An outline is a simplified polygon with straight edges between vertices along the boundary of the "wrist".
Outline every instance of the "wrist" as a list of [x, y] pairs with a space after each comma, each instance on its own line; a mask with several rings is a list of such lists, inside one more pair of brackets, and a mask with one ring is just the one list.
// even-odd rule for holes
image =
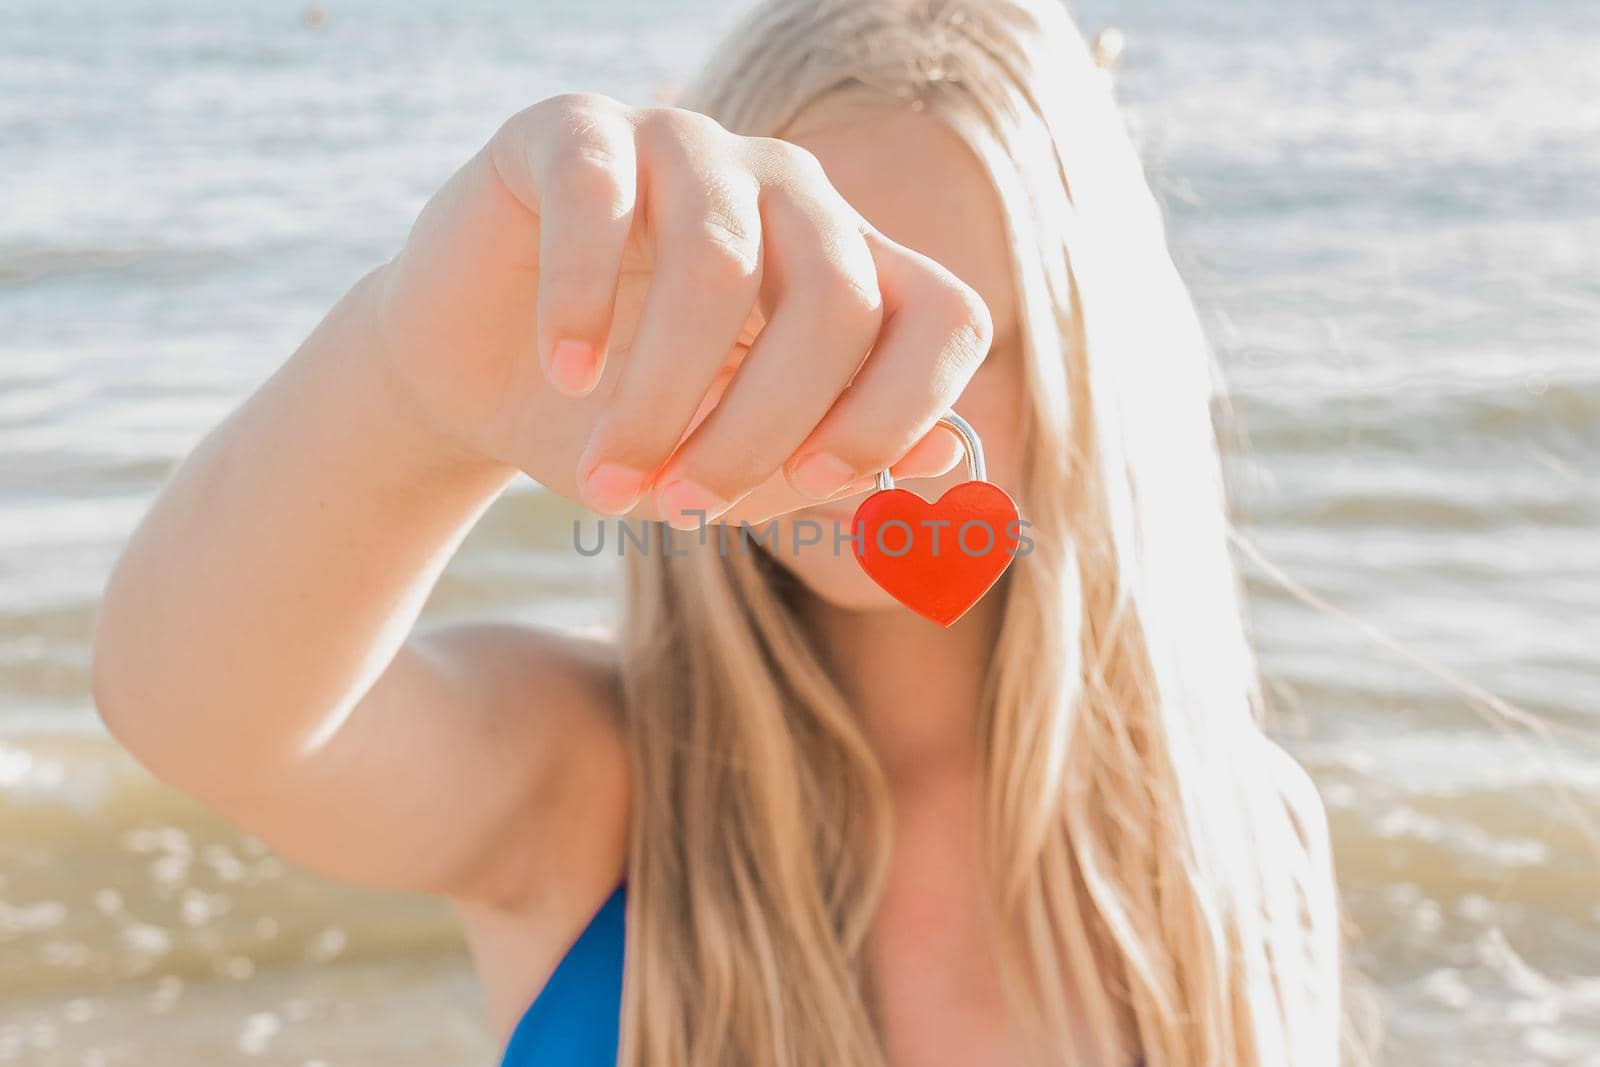
[[376, 418], [393, 438], [398, 460], [413, 462], [424, 472], [450, 478], [466, 477], [508, 481], [521, 471], [516, 466], [489, 455], [441, 421], [392, 357], [393, 350], [383, 316], [388, 263], [369, 272], [353, 286], [346, 298], [354, 340], [348, 349]]

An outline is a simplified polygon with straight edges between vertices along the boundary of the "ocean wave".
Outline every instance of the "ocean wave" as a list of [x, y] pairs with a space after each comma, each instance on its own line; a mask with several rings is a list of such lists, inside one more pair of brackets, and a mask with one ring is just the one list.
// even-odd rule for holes
[[292, 867], [260, 842], [231, 828], [200, 806], [156, 782], [107, 737], [82, 734], [37, 734], [0, 744], [0, 896], [0, 995], [60, 987], [95, 989], [147, 976], [224, 978], [263, 967], [460, 949], [460, 930], [444, 904], [410, 895], [365, 893], [335, 885]]

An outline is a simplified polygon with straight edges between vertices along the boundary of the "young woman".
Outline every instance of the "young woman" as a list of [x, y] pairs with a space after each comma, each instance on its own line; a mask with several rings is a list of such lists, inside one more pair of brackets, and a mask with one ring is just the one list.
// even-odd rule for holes
[[[777, 1065], [1332, 1065], [1338, 1056], [1339, 950], [1324, 818], [1308, 779], [1260, 730], [1252, 664], [1228, 551], [1205, 345], [1105, 79], [1056, 0], [790, 0], [763, 5], [723, 46], [681, 111], [564, 95], [519, 113], [429, 201], [400, 254], [357, 283], [294, 356], [179, 467], [123, 554], [97, 622], [94, 691], [109, 728], [150, 767], [308, 868], [361, 885], [434, 892], [457, 906], [510, 1064]], [[614, 644], [490, 623], [408, 633], [428, 591], [467, 529], [519, 470], [602, 514], [670, 524], [668, 551], [629, 552], [624, 623]], [[978, 430], [993, 479], [1019, 500], [1034, 548], [955, 626], [935, 627], [889, 599], [830, 538], [796, 548], [798, 519], [844, 523], [883, 467], [931, 499], [962, 478], [960, 442], [936, 423], [952, 407]], [[779, 534], [741, 553], [697, 526], [777, 517]]]

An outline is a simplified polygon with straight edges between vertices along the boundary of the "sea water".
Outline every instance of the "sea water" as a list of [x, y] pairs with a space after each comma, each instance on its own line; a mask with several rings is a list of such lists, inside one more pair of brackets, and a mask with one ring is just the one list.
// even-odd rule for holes
[[[1328, 803], [1352, 933], [1351, 961], [1385, 1012], [1389, 1058], [1412, 1064], [1600, 1064], [1600, 867], [1573, 814], [1600, 821], [1600, 310], [1600, 7], [1574, 0], [1511, 3], [1088, 2], [1078, 10], [1086, 31], [1124, 30], [1120, 88], [1216, 349], [1230, 397], [1230, 469], [1242, 534], [1262, 559], [1242, 555], [1277, 734], [1308, 765]], [[711, 0], [239, 3], [198, 0], [0, 2], [0, 1062], [42, 1065], [462, 1065], [491, 1063], [495, 1051], [449, 914], [427, 900], [344, 890], [302, 873], [151, 780], [103, 736], [87, 698], [87, 638], [98, 593], [118, 548], [175, 461], [294, 348], [346, 286], [396, 249], [424, 198], [514, 110], [561, 89], [593, 89], [639, 103], [668, 99], [740, 8]], [[615, 563], [570, 551], [572, 508], [522, 481], [490, 511], [445, 575], [428, 608], [429, 621], [487, 615], [568, 626], [610, 619]], [[1549, 740], [1482, 720], [1459, 684], [1484, 686], [1549, 723]], [[1273, 567], [1330, 607], [1311, 607], [1284, 589]]]

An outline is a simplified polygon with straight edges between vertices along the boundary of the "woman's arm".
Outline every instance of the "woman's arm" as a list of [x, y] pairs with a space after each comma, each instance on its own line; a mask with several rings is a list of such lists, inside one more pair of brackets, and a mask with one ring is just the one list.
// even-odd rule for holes
[[[508, 820], [531, 818], [530, 791], [550, 783], [540, 764], [554, 752], [605, 751], [596, 708], [606, 680], [602, 658], [579, 644], [484, 626], [403, 640], [432, 584], [468, 528], [518, 469], [465, 450], [421, 415], [378, 356], [372, 319], [376, 274], [358, 283], [283, 367], [203, 441], [173, 475], [127, 546], [109, 583], [96, 625], [93, 682], [97, 706], [112, 732], [161, 778], [197, 796], [311, 869], [359, 884], [469, 894], [490, 889], [473, 883]], [[518, 706], [519, 675], [532, 671], [545, 678], [544, 706]]]
[[[611, 665], [605, 650], [512, 627], [472, 627], [406, 639], [428, 591], [469, 527], [518, 470], [601, 511], [680, 518], [673, 503], [727, 502], [730, 516], [779, 513], [865, 485], [891, 462], [903, 477], [942, 473], [960, 453], [933, 425], [982, 360], [990, 327], [980, 299], [943, 269], [873, 232], [828, 184], [814, 158], [779, 142], [734, 136], [703, 117], [666, 109], [631, 109], [599, 97], [556, 97], [515, 117], [429, 201], [398, 256], [355, 286], [284, 366], [204, 440], [170, 478], [114, 569], [96, 625], [92, 686], [107, 725], [150, 768], [314, 870], [357, 883], [497, 900], [540, 891], [533, 863], [547, 872], [617, 843], [569, 816], [596, 800], [619, 805], [626, 792]], [[851, 483], [802, 486], [795, 464], [820, 450], [844, 461]]]

